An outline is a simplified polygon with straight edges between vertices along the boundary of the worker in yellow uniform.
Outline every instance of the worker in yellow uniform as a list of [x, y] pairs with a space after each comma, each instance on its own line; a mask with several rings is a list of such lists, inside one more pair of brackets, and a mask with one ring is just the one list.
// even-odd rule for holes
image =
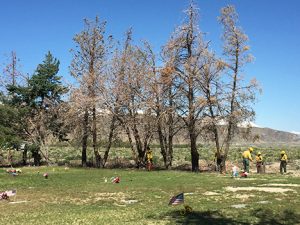
[[283, 174], [283, 172], [286, 173], [287, 161], [288, 160], [287, 155], [285, 152], [286, 151], [281, 151], [280, 166], [280, 173]]
[[258, 152], [256, 156], [256, 161], [257, 173], [262, 173], [263, 158], [261, 155], [261, 152]]
[[148, 145], [146, 153], [147, 164], [147, 168], [149, 172], [152, 168], [153, 166], [153, 158], [152, 151]]
[[253, 160], [252, 159], [251, 152], [253, 152], [253, 148], [251, 147], [250, 147], [245, 151], [244, 151], [242, 155], [243, 159], [244, 172], [245, 172], [249, 173], [249, 167], [250, 161], [252, 162]]

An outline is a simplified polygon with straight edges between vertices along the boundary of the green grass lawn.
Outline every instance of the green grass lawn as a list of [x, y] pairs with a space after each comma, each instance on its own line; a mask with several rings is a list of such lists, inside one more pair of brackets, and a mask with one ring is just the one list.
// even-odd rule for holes
[[[17, 193], [16, 197], [11, 197], [10, 201], [0, 200], [0, 224], [99, 224], [295, 224], [300, 223], [300, 178], [289, 175], [279, 175], [272, 174], [258, 175], [254, 174], [250, 178], [240, 179], [234, 179], [227, 175], [221, 175], [214, 173], [196, 173], [177, 171], [153, 171], [94, 169], [87, 169], [71, 168], [67, 170], [62, 167], [25, 167], [19, 176], [14, 177], [6, 173], [4, 169], [0, 170], [0, 191], [16, 189]], [[185, 204], [193, 208], [193, 212], [182, 216], [183, 205], [173, 206], [168, 206], [169, 198], [181, 192], [185, 193]], [[110, 177], [120, 176], [121, 180], [119, 184], [110, 183]], [[231, 189], [239, 187], [250, 188], [250, 191], [241, 190], [235, 192]], [[49, 178], [44, 180], [43, 173], [49, 172]], [[109, 179], [107, 183], [103, 182], [105, 177]], [[254, 188], [260, 188], [259, 192]]]

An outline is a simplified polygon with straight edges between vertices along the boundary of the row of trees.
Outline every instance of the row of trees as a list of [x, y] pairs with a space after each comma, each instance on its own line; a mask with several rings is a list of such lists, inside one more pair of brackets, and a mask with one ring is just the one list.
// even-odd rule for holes
[[[132, 152], [132, 156], [139, 168], [143, 163], [146, 150], [152, 141], [158, 140], [166, 168], [171, 168], [173, 159], [173, 138], [182, 129], [188, 132], [190, 146], [192, 170], [199, 171], [199, 156], [197, 146], [197, 140], [200, 135], [214, 142], [217, 155], [223, 157], [223, 165], [239, 123], [253, 119], [254, 112], [251, 106], [255, 99], [257, 84], [254, 79], [247, 85], [242, 78], [242, 67], [251, 60], [247, 37], [238, 25], [238, 16], [233, 6], [228, 6], [221, 9], [219, 21], [223, 29], [223, 55], [219, 58], [211, 48], [209, 42], [205, 41], [198, 25], [198, 11], [192, 3], [187, 10], [185, 20], [174, 32], [159, 54], [155, 54], [149, 42], [143, 42], [141, 46], [133, 44], [131, 28], [126, 32], [124, 43], [118, 44], [112, 36], [106, 34], [106, 22], [102, 22], [96, 17], [95, 21], [84, 20], [84, 30], [73, 37], [77, 47], [72, 50], [73, 58], [70, 67], [71, 75], [77, 80], [76, 85], [70, 88], [69, 97], [63, 102], [60, 97], [68, 91], [58, 77], [59, 63], [49, 52], [44, 62], [38, 66], [33, 76], [26, 78], [22, 85], [16, 83], [16, 72], [9, 70], [8, 74], [13, 78], [6, 86], [8, 91], [3, 101], [6, 110], [16, 110], [20, 118], [16, 118], [13, 131], [21, 140], [29, 140], [36, 145], [34, 158], [39, 161], [40, 154], [48, 162], [47, 138], [54, 136], [63, 141], [67, 136], [79, 139], [82, 147], [82, 165], [87, 166], [88, 142], [92, 146], [96, 167], [104, 167], [108, 159], [110, 149], [116, 137], [121, 133], [126, 135]], [[14, 60], [9, 68], [16, 68], [16, 60]], [[2, 140], [2, 143], [16, 143], [8, 140]], [[105, 149], [101, 155], [99, 150], [100, 147]], [[9, 123], [15, 121], [9, 118]]]
[[62, 94], [67, 93], [68, 89], [61, 84], [61, 77], [57, 75], [59, 68], [59, 61], [53, 57], [51, 53], [48, 52], [43, 63], [38, 65], [34, 74], [30, 77], [25, 77], [16, 70], [11, 68], [17, 68], [17, 60], [15, 60], [15, 53], [12, 53], [12, 63], [7, 66], [7, 72], [3, 78], [7, 78], [5, 84], [6, 91], [2, 93], [0, 110], [2, 120], [0, 125], [4, 127], [1, 130], [1, 147], [7, 149], [14, 148], [18, 149], [24, 141], [32, 144], [26, 146], [30, 149], [24, 149], [24, 162], [27, 154], [27, 150], [31, 151], [36, 165], [39, 165], [42, 156], [48, 163], [49, 157], [47, 138], [51, 135], [58, 137], [61, 141], [66, 134], [62, 126], [61, 113], [63, 105], [61, 99]]

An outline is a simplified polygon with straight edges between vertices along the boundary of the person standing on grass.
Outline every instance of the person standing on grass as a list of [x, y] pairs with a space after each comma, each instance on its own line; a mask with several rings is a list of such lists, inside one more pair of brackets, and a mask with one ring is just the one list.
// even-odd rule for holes
[[257, 173], [262, 173], [263, 158], [261, 155], [261, 152], [258, 152], [256, 157], [256, 161]]
[[152, 151], [148, 145], [146, 154], [147, 164], [147, 168], [149, 172], [152, 168], [153, 164], [153, 158]]
[[286, 170], [287, 164], [287, 159], [288, 161], [287, 154], [286, 155], [285, 151], [281, 151], [280, 166], [280, 173], [283, 174], [283, 172], [286, 173], [287, 169]]
[[249, 173], [249, 169], [250, 161], [252, 162], [253, 161], [252, 159], [251, 152], [253, 152], [253, 148], [251, 147], [250, 147], [245, 151], [243, 152], [242, 156], [243, 160], [244, 172], [245, 172]]

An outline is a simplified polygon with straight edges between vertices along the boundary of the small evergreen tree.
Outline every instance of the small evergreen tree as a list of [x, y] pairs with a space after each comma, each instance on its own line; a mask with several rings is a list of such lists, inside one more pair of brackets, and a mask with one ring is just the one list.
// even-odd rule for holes
[[[10, 103], [15, 106], [20, 106], [24, 109], [27, 109], [27, 123], [26, 132], [28, 135], [27, 139], [39, 146], [40, 152], [48, 162], [48, 152], [46, 142], [46, 138], [51, 134], [57, 136], [61, 139], [66, 133], [66, 131], [61, 131], [60, 127], [63, 127], [60, 119], [59, 110], [62, 95], [66, 93], [67, 89], [61, 82], [61, 78], [58, 74], [60, 62], [48, 52], [43, 63], [38, 65], [36, 70], [32, 77], [29, 78], [26, 86], [15, 85], [9, 85], [8, 90], [11, 95]], [[33, 156], [41, 157], [36, 152]], [[35, 161], [39, 161], [36, 158]]]

